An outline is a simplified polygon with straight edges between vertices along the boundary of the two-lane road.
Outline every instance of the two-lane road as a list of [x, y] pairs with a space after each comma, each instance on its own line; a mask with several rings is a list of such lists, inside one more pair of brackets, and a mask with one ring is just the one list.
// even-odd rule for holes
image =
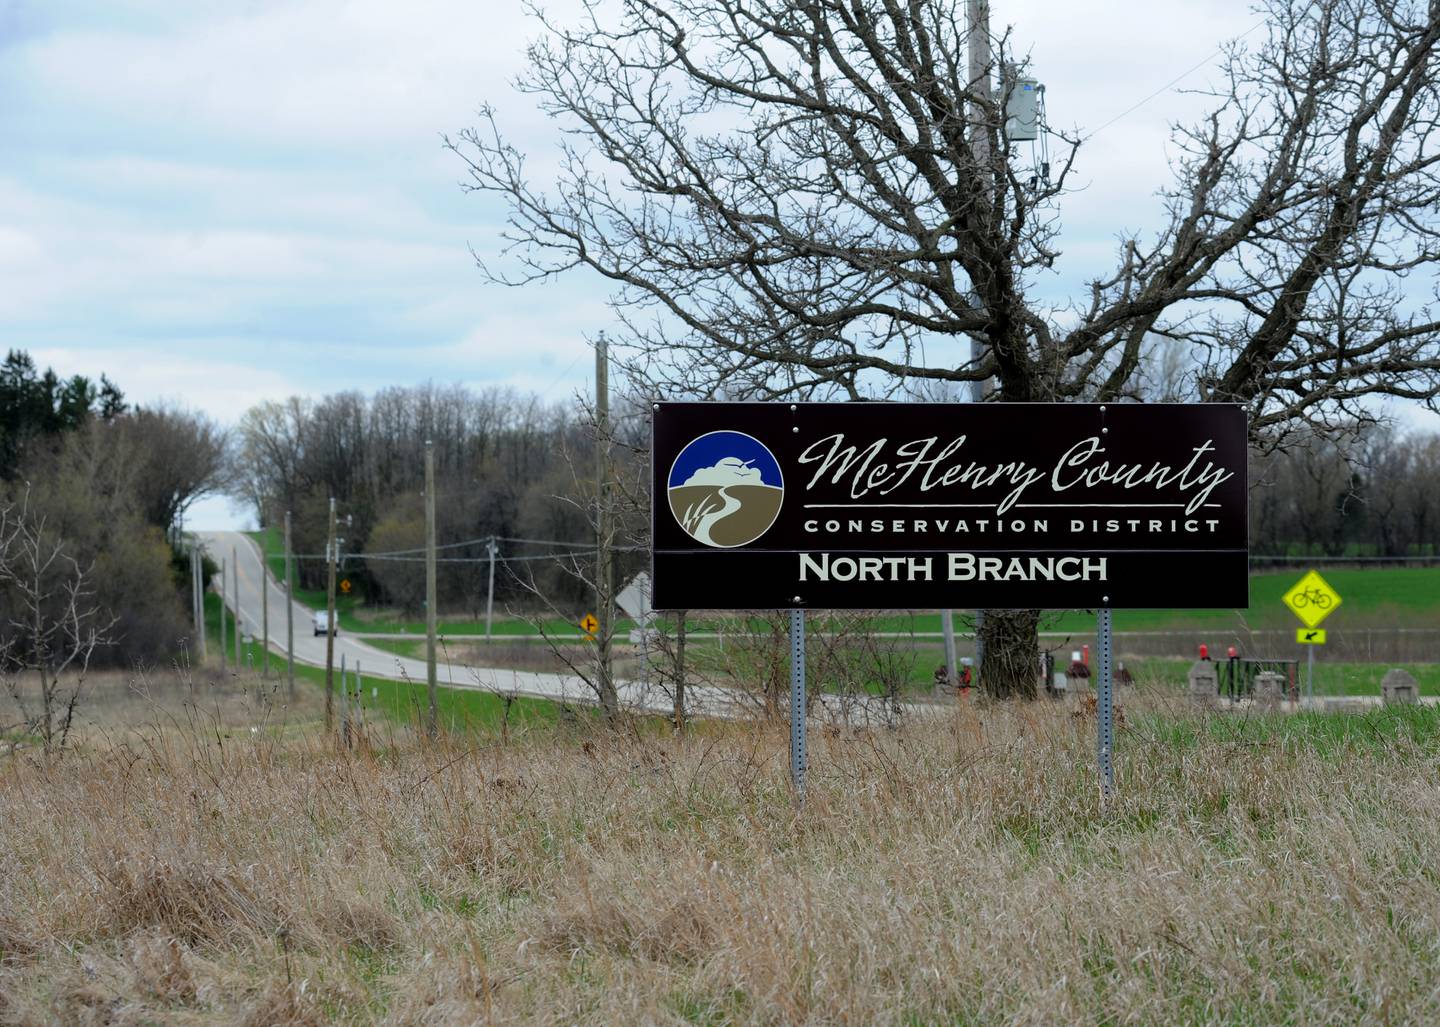
[[[312, 609], [293, 601], [265, 567], [261, 551], [249, 537], [237, 532], [202, 532], [197, 534], [212, 561], [224, 560], [239, 578], [239, 620], [242, 630], [259, 639], [262, 633], [262, 586], [269, 600], [270, 645], [282, 654], [286, 647], [286, 605], [294, 606], [296, 661], [324, 667], [326, 655], [325, 636], [314, 634]], [[594, 693], [579, 676], [440, 663], [437, 668], [437, 680], [444, 686], [532, 696], [578, 703], [595, 703]], [[365, 675], [423, 683], [427, 677], [426, 662], [386, 652], [340, 632], [335, 639], [335, 664], [338, 668], [342, 654], [348, 667], [360, 666]], [[669, 713], [672, 700], [660, 690], [633, 681], [616, 682], [622, 704], [628, 708]], [[733, 698], [720, 688], [687, 687], [687, 707], [699, 713], [724, 716], [736, 713]], [[229, 579], [224, 599], [227, 607], [235, 610], [234, 579]]]

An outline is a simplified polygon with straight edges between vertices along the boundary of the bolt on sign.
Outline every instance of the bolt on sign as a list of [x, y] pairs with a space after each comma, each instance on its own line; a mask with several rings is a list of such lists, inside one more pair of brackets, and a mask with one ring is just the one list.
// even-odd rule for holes
[[[1282, 596], [1282, 601], [1302, 622], [1307, 628], [1315, 628], [1327, 618], [1343, 601], [1341, 597], [1317, 571], [1310, 570]], [[1314, 641], [1302, 639], [1297, 634], [1297, 641]]]
[[708, 403], [655, 403], [652, 423], [653, 529], [652, 603], [655, 609], [882, 608], [1191, 608], [1248, 606], [1246, 421], [1243, 408], [1217, 404], [1070, 404]]

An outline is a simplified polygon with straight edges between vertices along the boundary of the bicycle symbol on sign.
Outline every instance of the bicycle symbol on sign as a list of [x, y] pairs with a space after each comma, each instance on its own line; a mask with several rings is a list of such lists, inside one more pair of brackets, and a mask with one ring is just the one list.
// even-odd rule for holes
[[1291, 603], [1296, 610], [1313, 604], [1316, 609], [1324, 610], [1330, 608], [1333, 598], [1320, 588], [1310, 588], [1297, 593], [1291, 597]]

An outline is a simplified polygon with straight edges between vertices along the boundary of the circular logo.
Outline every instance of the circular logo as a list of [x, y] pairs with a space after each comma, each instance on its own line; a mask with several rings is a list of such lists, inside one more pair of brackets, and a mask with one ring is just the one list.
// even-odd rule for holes
[[768, 448], [756, 438], [742, 432], [723, 430], [701, 435], [684, 447], [674, 460], [667, 481], [669, 506], [678, 524], [691, 537], [704, 545], [719, 548], [734, 548], [754, 542], [770, 528], [780, 512], [784, 491], [783, 478], [778, 461]]

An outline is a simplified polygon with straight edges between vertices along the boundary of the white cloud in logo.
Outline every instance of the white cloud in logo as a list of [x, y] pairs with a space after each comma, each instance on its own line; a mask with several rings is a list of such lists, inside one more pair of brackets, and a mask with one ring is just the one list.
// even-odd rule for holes
[[726, 457], [719, 460], [715, 465], [696, 469], [684, 482], [683, 486], [707, 485], [712, 486], [755, 485], [764, 484], [761, 471], [737, 457]]

